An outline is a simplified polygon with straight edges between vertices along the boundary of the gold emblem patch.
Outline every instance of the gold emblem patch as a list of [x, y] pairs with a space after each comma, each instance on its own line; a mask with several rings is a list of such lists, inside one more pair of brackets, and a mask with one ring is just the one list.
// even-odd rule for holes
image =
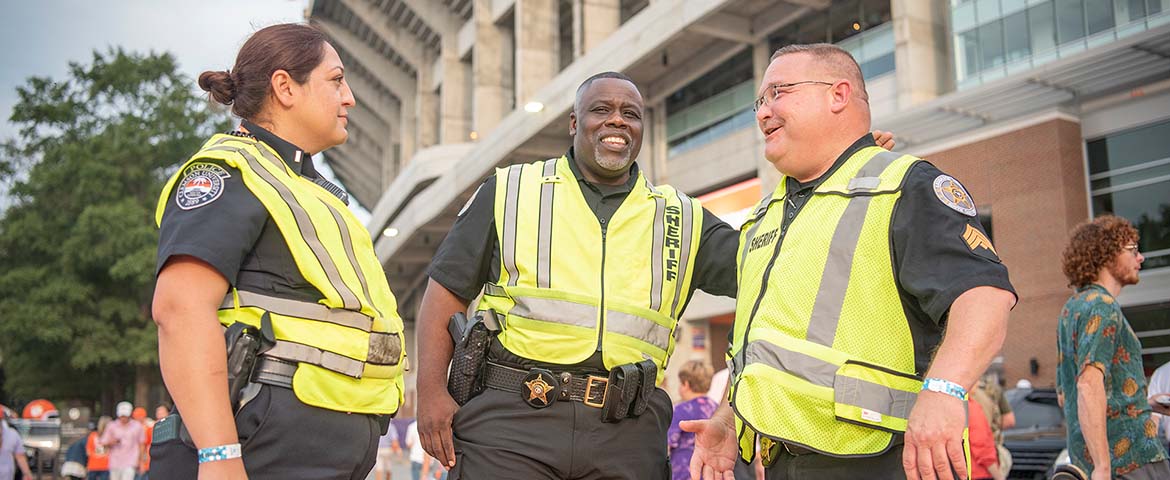
[[538, 377], [530, 381], [524, 383], [529, 389], [529, 394], [528, 401], [531, 402], [539, 399], [543, 405], [549, 404], [549, 400], [547, 398], [548, 393], [552, 390], [552, 385], [548, 384], [543, 378]]
[[984, 233], [969, 224], [968, 223], [962, 237], [965, 242], [972, 251], [976, 250], [978, 248], [984, 248], [994, 254], [998, 255], [991, 242]]
[[933, 182], [933, 189], [940, 201], [948, 207], [965, 215], [973, 217], [977, 215], [976, 209], [972, 200], [961, 184], [955, 179], [947, 175], [938, 175]]

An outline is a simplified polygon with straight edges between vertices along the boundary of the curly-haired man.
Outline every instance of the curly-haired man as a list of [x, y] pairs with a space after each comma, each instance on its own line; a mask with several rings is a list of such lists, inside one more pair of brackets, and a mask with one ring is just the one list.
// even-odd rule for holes
[[1116, 299], [1123, 287], [1138, 283], [1141, 264], [1144, 258], [1138, 250], [1138, 232], [1127, 220], [1113, 216], [1103, 216], [1076, 227], [1062, 257], [1063, 270], [1075, 292], [1062, 309], [1058, 329], [1058, 361], [1057, 382], [1068, 426], [1068, 449], [1074, 465], [1090, 473], [1093, 480], [1116, 478], [1128, 480], [1170, 478], [1170, 466], [1165, 449], [1157, 438], [1157, 422], [1151, 416], [1151, 408], [1146, 399], [1146, 383], [1141, 357], [1141, 345], [1125, 317]]

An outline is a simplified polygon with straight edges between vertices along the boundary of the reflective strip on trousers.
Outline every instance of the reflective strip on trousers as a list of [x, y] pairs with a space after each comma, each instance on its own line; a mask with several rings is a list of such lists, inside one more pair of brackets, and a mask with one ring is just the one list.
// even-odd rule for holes
[[517, 285], [519, 274], [515, 259], [516, 255], [516, 243], [520, 181], [523, 168], [519, 166], [513, 166], [509, 168], [504, 206], [502, 232], [501, 258], [504, 268], [508, 273], [508, 285], [513, 286]]
[[650, 309], [657, 311], [661, 308], [662, 301], [664, 272], [663, 265], [663, 251], [665, 239], [665, 210], [666, 200], [647, 180], [645, 186], [654, 194], [655, 206], [655, 214], [653, 224], [653, 234], [651, 260], [652, 265], [651, 270], [652, 279], [650, 293]]
[[299, 343], [278, 340], [273, 348], [264, 353], [264, 355], [281, 359], [315, 365], [353, 378], [360, 379], [364, 370], [365, 362], [342, 355]]
[[540, 189], [540, 202], [537, 247], [537, 261], [536, 284], [539, 288], [550, 288], [551, 266], [552, 262], [551, 257], [552, 231], [555, 182], [553, 178], [556, 174], [557, 160], [545, 160], [542, 173], [544, 177]]
[[[272, 313], [288, 316], [336, 324], [368, 332], [372, 329], [373, 319], [357, 311], [325, 307], [321, 304], [274, 297], [246, 291], [237, 290], [240, 307], [256, 307]], [[225, 298], [220, 308], [225, 309], [235, 308], [235, 300], [230, 292]]]
[[[851, 196], [834, 230], [816, 298], [813, 307], [806, 338], [810, 341], [827, 346], [833, 345], [851, 275], [853, 261], [872, 196], [866, 195]], [[901, 155], [892, 152], [884, 151], [871, 158], [850, 182], [850, 192], [875, 190], [880, 182], [880, 174]]]
[[307, 211], [299, 203], [289, 188], [274, 177], [258, 160], [244, 148], [222, 147], [214, 147], [207, 150], [221, 150], [239, 153], [249, 164], [250, 168], [266, 182], [275, 189], [288, 206], [296, 221], [302, 239], [317, 258], [330, 283], [340, 296], [344, 308], [350, 310], [357, 310], [361, 308], [361, 302], [357, 297], [341, 279], [340, 272], [318, 237], [314, 226]]
[[683, 295], [683, 283], [682, 279], [686, 274], [688, 266], [689, 256], [689, 252], [691, 248], [691, 241], [693, 230], [693, 205], [688, 196], [681, 192], [677, 192], [677, 196], [681, 204], [682, 214], [681, 216], [682, 232], [679, 265], [679, 269], [675, 282], [675, 294], [670, 312], [670, 316], [676, 318], [680, 316], [679, 308], [680, 300]]
[[765, 341], [758, 340], [747, 344], [745, 357], [747, 364], [762, 364], [798, 377], [814, 385], [833, 389], [837, 403], [852, 405], [899, 418], [906, 419], [917, 397], [915, 393], [904, 391], [843, 375], [837, 375], [839, 365], [802, 353], [789, 350]]

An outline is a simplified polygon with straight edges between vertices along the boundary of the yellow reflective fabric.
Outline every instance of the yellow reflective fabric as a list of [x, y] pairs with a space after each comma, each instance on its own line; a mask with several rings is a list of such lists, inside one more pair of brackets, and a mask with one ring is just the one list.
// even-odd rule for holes
[[[306, 404], [333, 410], [360, 413], [393, 414], [401, 404], [404, 390], [402, 372], [405, 362], [405, 350], [398, 347], [397, 358], [383, 364], [368, 363], [372, 335], [392, 335], [397, 338], [389, 344], [402, 345], [403, 323], [397, 312], [396, 302], [374, 251], [368, 232], [339, 199], [316, 184], [292, 172], [270, 147], [254, 140], [226, 135], [215, 135], [187, 163], [209, 158], [219, 160], [238, 170], [245, 185], [263, 204], [284, 237], [300, 272], [325, 296], [317, 303], [325, 308], [304, 306], [280, 313], [288, 304], [283, 302], [270, 316], [274, 333], [281, 345], [301, 351], [317, 352], [328, 360], [313, 364], [301, 362], [294, 376], [293, 388], [298, 398]], [[251, 305], [248, 293], [233, 290], [218, 314], [224, 326], [240, 321], [258, 327], [265, 309]], [[186, 164], [164, 186], [156, 212], [156, 222], [160, 223], [170, 192], [184, 169]], [[359, 314], [369, 319], [368, 327], [352, 314]], [[346, 319], [352, 326], [336, 321], [333, 316]], [[385, 338], [379, 336], [378, 347], [387, 345]], [[309, 312], [327, 312], [321, 319]]]
[[868, 456], [888, 450], [895, 432], [904, 431], [906, 419], [921, 384], [915, 372], [913, 342], [897, 291], [891, 260], [889, 227], [905, 174], [918, 159], [870, 147], [856, 152], [818, 188], [780, 238], [786, 193], [784, 178], [770, 197], [765, 198], [742, 228], [739, 257], [739, 289], [731, 355], [734, 374], [730, 401], [743, 425], [761, 435], [836, 456]]
[[516, 355], [548, 363], [571, 364], [582, 362], [600, 349], [607, 368], [651, 358], [658, 364], [661, 383], [665, 363], [674, 347], [676, 322], [689, 294], [703, 215], [699, 202], [668, 186], [653, 186], [639, 174], [633, 188], [604, 230], [585, 200], [566, 157], [499, 169], [496, 174], [495, 223], [500, 249], [500, 278], [486, 289], [478, 309], [491, 309], [502, 315], [501, 343]]

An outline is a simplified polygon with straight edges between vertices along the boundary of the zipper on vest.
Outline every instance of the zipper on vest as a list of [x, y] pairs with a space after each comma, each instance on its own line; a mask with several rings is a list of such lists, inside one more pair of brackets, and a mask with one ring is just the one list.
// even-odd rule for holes
[[602, 241], [601, 248], [601, 283], [599, 317], [599, 327], [596, 351], [599, 352], [602, 350], [602, 345], [605, 328], [606, 311], [605, 294], [605, 270], [607, 229], [604, 223], [601, 226], [601, 237]]

